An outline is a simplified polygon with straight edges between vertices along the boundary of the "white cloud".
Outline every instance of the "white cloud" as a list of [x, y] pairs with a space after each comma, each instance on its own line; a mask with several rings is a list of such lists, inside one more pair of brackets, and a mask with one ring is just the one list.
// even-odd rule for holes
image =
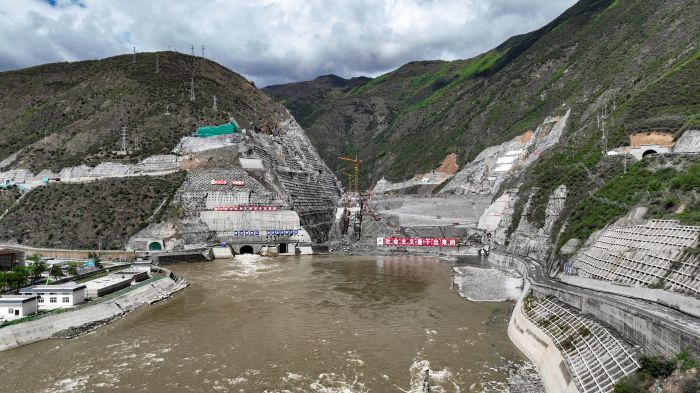
[[0, 0], [0, 71], [50, 62], [98, 58], [130, 52], [133, 45], [140, 51], [166, 50], [170, 47], [187, 53], [192, 43], [200, 53], [199, 45], [206, 44], [206, 56], [254, 80], [258, 86], [274, 83], [311, 79], [322, 74], [334, 73], [345, 77], [380, 74], [412, 60], [468, 58], [490, 49], [511, 36], [539, 28], [573, 4], [574, 0], [360, 0], [347, 1], [329, 0], [216, 0], [201, 2], [182, 0], [121, 0], [117, 1], [87, 0], [80, 2], [69, 0]]

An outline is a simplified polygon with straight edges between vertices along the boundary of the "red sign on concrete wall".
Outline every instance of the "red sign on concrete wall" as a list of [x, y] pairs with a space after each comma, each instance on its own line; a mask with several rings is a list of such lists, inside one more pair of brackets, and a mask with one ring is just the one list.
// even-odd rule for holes
[[279, 207], [275, 206], [218, 206], [213, 208], [214, 211], [277, 211]]
[[386, 238], [378, 238], [377, 245], [382, 244], [389, 247], [456, 247], [459, 239], [451, 238], [400, 238], [388, 237]]
[[211, 182], [212, 185], [225, 185], [229, 184], [232, 186], [245, 186], [245, 183], [246, 184], [244, 180], [233, 180], [229, 182], [227, 180], [223, 179], [212, 179]]

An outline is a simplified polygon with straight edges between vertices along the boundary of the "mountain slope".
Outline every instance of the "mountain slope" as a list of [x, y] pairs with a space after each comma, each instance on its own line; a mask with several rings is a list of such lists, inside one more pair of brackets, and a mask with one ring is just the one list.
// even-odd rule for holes
[[[43, 169], [57, 170], [63, 167], [84, 164], [92, 165], [106, 161], [127, 161], [134, 162], [151, 155], [168, 153], [183, 136], [192, 134], [198, 125], [226, 123], [231, 115], [245, 128], [285, 117], [284, 110], [259, 91], [254, 85], [241, 76], [209, 60], [173, 52], [160, 52], [118, 56], [101, 60], [50, 64], [19, 70], [0, 73], [0, 160], [4, 159], [21, 150], [16, 161], [11, 163], [12, 167], [30, 169], [36, 172]], [[135, 150], [129, 157], [121, 157], [111, 152], [120, 148], [121, 129], [127, 126], [130, 148]], [[190, 101], [190, 82], [194, 69], [195, 102]], [[218, 111], [212, 109], [216, 95]]]
[[651, 129], [677, 132], [700, 122], [698, 112], [699, 92], [694, 87], [700, 77], [700, 69], [697, 65], [700, 7], [696, 0], [682, 0], [670, 2], [618, 0], [582, 0], [546, 26], [536, 31], [511, 38], [493, 50], [469, 60], [414, 62], [379, 77], [342, 95], [332, 95], [320, 105], [312, 102], [313, 111], [303, 119], [303, 123], [310, 137], [332, 167], [341, 166], [335, 158], [338, 154], [359, 152], [364, 161], [364, 186], [368, 187], [384, 176], [393, 179], [404, 179], [436, 167], [447, 153], [458, 153], [461, 165], [468, 162], [485, 147], [499, 143], [530, 129], [562, 105], [573, 108], [572, 120], [566, 132], [564, 149], [577, 149], [585, 145], [592, 152], [604, 148], [592, 128], [582, 129], [596, 123], [596, 111], [608, 107], [609, 148], [623, 143], [627, 134], [634, 131]]
[[274, 99], [279, 101], [287, 107], [295, 118], [304, 126], [307, 118], [313, 111], [315, 107], [332, 98], [339, 97], [351, 90], [365, 84], [371, 80], [371, 78], [361, 77], [345, 79], [335, 75], [324, 75], [310, 81], [268, 86], [261, 90]]
[[[72, 63], [51, 64], [0, 74], [0, 241], [58, 248], [132, 248], [143, 251], [155, 240], [168, 249], [225, 242], [241, 243], [236, 234], [286, 230], [286, 239], [296, 235], [295, 242], [325, 242], [335, 219], [335, 206], [340, 195], [339, 184], [301, 128], [282, 105], [276, 103], [240, 75], [209, 60], [172, 52], [159, 52]], [[199, 125], [227, 123], [232, 115], [246, 131], [208, 138], [190, 137]], [[128, 129], [128, 155], [121, 150], [121, 127]], [[194, 81], [195, 101], [189, 100], [192, 77]], [[246, 239], [257, 244], [261, 239]]]

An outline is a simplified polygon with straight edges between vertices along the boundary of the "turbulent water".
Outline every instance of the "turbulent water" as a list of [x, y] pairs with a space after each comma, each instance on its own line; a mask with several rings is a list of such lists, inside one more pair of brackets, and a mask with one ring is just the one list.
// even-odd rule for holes
[[430, 258], [400, 257], [345, 257], [317, 256], [268, 259], [251, 256], [208, 263], [175, 265], [172, 269], [192, 282], [190, 287], [166, 301], [142, 308], [123, 319], [83, 337], [69, 340], [51, 340], [0, 353], [1, 390], [11, 392], [92, 392], [117, 391], [168, 392], [422, 392], [428, 384], [431, 392], [485, 392], [507, 391], [507, 371], [518, 368], [523, 359], [507, 338], [506, 328], [512, 302], [473, 303], [461, 298], [455, 289], [450, 289], [453, 264]]

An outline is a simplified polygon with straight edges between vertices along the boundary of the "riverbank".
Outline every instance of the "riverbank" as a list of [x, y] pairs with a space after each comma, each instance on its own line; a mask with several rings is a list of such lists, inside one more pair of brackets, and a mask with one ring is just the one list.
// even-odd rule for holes
[[489, 257], [489, 262], [502, 268], [515, 270], [522, 276], [524, 286], [511, 315], [507, 332], [512, 343], [535, 364], [546, 393], [575, 393], [579, 392], [566, 369], [564, 357], [551, 338], [524, 315], [522, 311], [523, 300], [530, 291], [532, 283], [528, 275], [529, 271], [528, 267], [521, 259], [505, 254], [494, 252]]
[[69, 338], [82, 335], [122, 317], [140, 307], [145, 305], [154, 303], [168, 298], [173, 294], [187, 287], [188, 282], [182, 278], [178, 277], [169, 270], [161, 268], [162, 278], [122, 295], [95, 305], [52, 315], [0, 328], [0, 351], [6, 350], [51, 338]]

